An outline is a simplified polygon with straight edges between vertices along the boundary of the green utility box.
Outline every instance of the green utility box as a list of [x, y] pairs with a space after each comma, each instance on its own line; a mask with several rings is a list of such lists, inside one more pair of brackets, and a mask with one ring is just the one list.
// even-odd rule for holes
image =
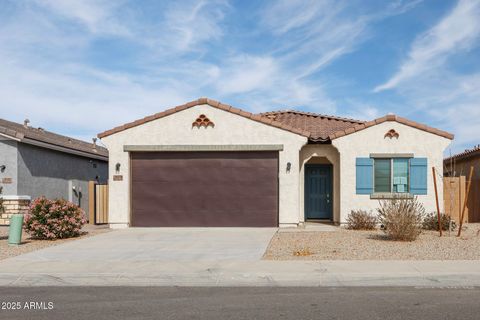
[[8, 241], [9, 245], [18, 245], [21, 243], [22, 231], [23, 222], [24, 216], [23, 214], [13, 214], [10, 219], [9, 234], [9, 236]]

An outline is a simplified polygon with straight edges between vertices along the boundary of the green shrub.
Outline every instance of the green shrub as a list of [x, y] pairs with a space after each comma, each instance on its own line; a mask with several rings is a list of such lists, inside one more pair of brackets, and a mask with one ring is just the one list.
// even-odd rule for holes
[[76, 205], [63, 199], [50, 200], [43, 197], [41, 197], [34, 200], [31, 205], [28, 213], [24, 218], [24, 230], [34, 238], [51, 240], [74, 237], [78, 236], [82, 227], [86, 222], [83, 210]]
[[352, 210], [347, 219], [347, 229], [356, 230], [375, 230], [377, 223], [377, 217], [366, 211], [362, 210]]
[[[423, 229], [428, 230], [434, 230], [439, 231], [439, 229], [438, 218], [437, 213], [429, 213], [424, 219], [422, 225]], [[448, 230], [450, 226], [450, 221], [451, 223], [451, 231], [455, 230], [456, 226], [456, 222], [452, 221], [451, 217], [443, 213], [440, 214], [440, 218], [442, 229], [442, 230], [446, 231]]]
[[425, 210], [422, 204], [418, 200], [416, 197], [412, 199], [396, 198], [389, 200], [384, 200], [380, 201], [380, 206], [378, 209], [379, 217], [379, 221], [383, 226], [383, 230], [390, 239], [401, 241], [413, 241], [421, 234], [423, 218], [425, 215]]

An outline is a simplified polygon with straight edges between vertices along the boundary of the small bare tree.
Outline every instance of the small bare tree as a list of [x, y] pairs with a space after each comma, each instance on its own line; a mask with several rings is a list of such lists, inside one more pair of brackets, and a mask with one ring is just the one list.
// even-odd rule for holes
[[3, 187], [0, 187], [0, 209], [0, 213], [3, 213], [4, 212], [3, 201], [3, 197], [1, 195], [2, 195]]
[[422, 222], [425, 215], [425, 210], [422, 204], [419, 202], [417, 197], [411, 199], [393, 198], [395, 199], [380, 201], [380, 207], [377, 209], [379, 214], [379, 221], [383, 226], [385, 232], [390, 239], [404, 241], [413, 241], [419, 236], [422, 230]]

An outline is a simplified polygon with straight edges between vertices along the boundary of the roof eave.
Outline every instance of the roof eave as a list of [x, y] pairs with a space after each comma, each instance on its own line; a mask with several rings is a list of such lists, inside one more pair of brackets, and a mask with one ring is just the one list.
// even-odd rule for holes
[[309, 138], [311, 134], [310, 132], [295, 128], [261, 115], [255, 114], [227, 105], [215, 100], [207, 98], [199, 98], [201, 99], [194, 100], [182, 105], [177, 106], [156, 114], [116, 127], [98, 134], [97, 136], [101, 139], [106, 137], [126, 130], [167, 116], [177, 112], [185, 110], [198, 105], [208, 105], [212, 107], [238, 115], [242, 117], [290, 132], [299, 135]]
[[98, 153], [83, 151], [76, 149], [69, 148], [49, 143], [40, 141], [34, 139], [26, 138], [22, 138], [20, 142], [44, 148], [62, 152], [71, 154], [84, 157], [89, 158], [105, 161], [108, 161], [108, 155], [105, 155]]
[[454, 140], [454, 134], [425, 125], [411, 120], [394, 115], [386, 115], [386, 116], [367, 122], [360, 124], [350, 128], [336, 132], [328, 137], [332, 140], [351, 134], [382, 123], [390, 121], [399, 123], [420, 130], [443, 137], [450, 140]]

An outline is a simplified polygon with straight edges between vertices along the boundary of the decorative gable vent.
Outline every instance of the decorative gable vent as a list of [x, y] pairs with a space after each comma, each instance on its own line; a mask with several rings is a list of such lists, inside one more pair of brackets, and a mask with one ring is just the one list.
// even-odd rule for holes
[[398, 139], [399, 137], [399, 133], [397, 133], [394, 129], [390, 129], [385, 135], [384, 138], [388, 138], [387, 137], [391, 139], [394, 138]]
[[192, 123], [192, 127], [198, 127], [196, 128], [204, 127], [206, 127], [205, 128], [209, 126], [213, 127], [216, 125], [210, 119], [203, 114], [202, 114]]

